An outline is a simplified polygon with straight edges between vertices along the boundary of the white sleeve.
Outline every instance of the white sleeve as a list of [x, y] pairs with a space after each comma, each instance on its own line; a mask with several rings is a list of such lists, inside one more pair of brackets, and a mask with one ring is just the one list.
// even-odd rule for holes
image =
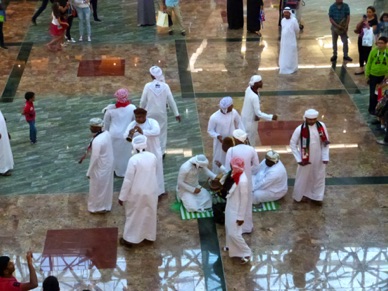
[[178, 188], [189, 192], [193, 194], [196, 188], [197, 187], [194, 187], [185, 182], [185, 179], [187, 175], [190, 171], [191, 170], [187, 168], [185, 164], [183, 164], [180, 169], [178, 174], [177, 185], [178, 183]]
[[299, 163], [302, 161], [300, 149], [299, 151], [300, 140], [301, 130], [301, 125], [295, 129], [295, 130], [291, 138], [290, 143], [290, 148], [294, 156], [297, 163]]
[[153, 137], [159, 136], [160, 134], [160, 128], [159, 123], [155, 120], [150, 118], [149, 120], [147, 117], [147, 120], [151, 126], [151, 128], [149, 129], [145, 129], [143, 130], [143, 134], [148, 137], [148, 136]]
[[119, 196], [119, 200], [124, 201], [126, 201], [128, 198], [128, 194], [130, 193], [131, 189], [133, 183], [136, 170], [136, 168], [133, 162], [134, 161], [130, 159], [127, 167], [124, 179]]
[[169, 105], [172, 109], [174, 113], [174, 116], [178, 116], [180, 115], [175, 101], [169, 86], [166, 84], [165, 84], [167, 88], [167, 100]]
[[219, 135], [216, 131], [216, 118], [215, 118], [213, 113], [210, 117], [208, 124], [208, 128], [207, 130], [209, 134], [213, 139], [217, 138], [218, 134]]
[[260, 118], [265, 120], [270, 121], [272, 120], [273, 116], [272, 114], [268, 114], [261, 111], [260, 106], [260, 99], [259, 95], [257, 98], [253, 98], [253, 105], [255, 114]]
[[144, 109], [147, 105], [148, 101], [147, 90], [148, 92], [147, 86], [148, 88], [147, 83], [144, 87], [140, 100], [139, 106]]
[[[331, 145], [323, 146], [323, 143], [321, 143], [322, 151], [321, 149], [322, 153], [322, 161], [329, 161], [329, 146]], [[327, 129], [324, 123], [321, 122], [321, 124], [323, 127], [328, 141], [330, 140], [329, 137]]]

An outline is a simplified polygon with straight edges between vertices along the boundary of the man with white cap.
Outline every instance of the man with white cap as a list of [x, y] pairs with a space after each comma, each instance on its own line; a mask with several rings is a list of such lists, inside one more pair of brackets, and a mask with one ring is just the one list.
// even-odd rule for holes
[[180, 122], [181, 118], [178, 109], [171, 91], [169, 86], [165, 82], [165, 80], [161, 68], [157, 66], [152, 66], [150, 69], [150, 73], [153, 81], [146, 84], [143, 91], [140, 101], [140, 107], [146, 109], [148, 113], [148, 117], [155, 119], [159, 123], [160, 129], [160, 135], [159, 137], [161, 146], [162, 154], [164, 155], [166, 150], [167, 138], [167, 105], [171, 108], [174, 114], [177, 121]]
[[226, 154], [225, 165], [226, 170], [229, 171], [231, 170], [231, 160], [236, 157], [240, 158], [244, 160], [245, 173], [247, 177], [248, 181], [248, 191], [249, 195], [248, 200], [250, 207], [245, 216], [243, 227], [243, 233], [251, 233], [253, 229], [252, 212], [252, 175], [255, 175], [258, 170], [259, 164], [259, 159], [257, 154], [253, 147], [245, 144], [247, 141], [247, 133], [240, 129], [233, 130], [233, 136], [235, 140], [236, 145], [229, 148]]
[[268, 114], [261, 111], [260, 106], [260, 99], [259, 88], [262, 88], [263, 84], [262, 77], [259, 75], [253, 75], [250, 80], [249, 85], [246, 90], [245, 93], [244, 101], [241, 113], [241, 117], [246, 131], [248, 135], [249, 142], [251, 146], [255, 147], [258, 128], [258, 120], [263, 119], [268, 121], [275, 120], [278, 118], [276, 114]]
[[292, 12], [291, 8], [287, 7], [283, 10], [284, 17], [281, 22], [281, 39], [280, 43], [279, 64], [279, 74], [291, 74], [297, 71], [298, 67], [298, 56], [297, 39], [297, 35], [299, 32], [299, 25], [297, 19], [294, 17], [292, 17]]
[[143, 135], [147, 137], [147, 150], [155, 155], [157, 160], [156, 172], [158, 185], [158, 192], [160, 196], [168, 193], [165, 191], [164, 180], [162, 155], [159, 138], [160, 132], [160, 128], [158, 122], [154, 119], [147, 117], [147, 111], [142, 108], [138, 108], [134, 110], [135, 120], [130, 123], [127, 128], [124, 134], [124, 138], [126, 138], [130, 143], [134, 137], [139, 134]]
[[304, 116], [305, 122], [296, 128], [290, 140], [290, 147], [295, 158], [298, 164], [294, 186], [293, 197], [296, 202], [300, 202], [305, 197], [317, 202], [317, 204], [321, 204], [324, 196], [325, 186], [326, 165], [329, 163], [329, 143], [330, 145], [327, 129], [324, 123], [317, 120], [319, 112], [314, 109], [309, 109], [305, 111]]
[[98, 118], [92, 118], [89, 123], [91, 132], [93, 133], [93, 138], [89, 146], [91, 150], [90, 164], [86, 175], [89, 179], [90, 183], [88, 202], [88, 211], [91, 213], [103, 213], [111, 211], [113, 192], [113, 169], [114, 159], [112, 142], [110, 134], [108, 131], [102, 131], [103, 123], [102, 119]]
[[156, 241], [157, 220], [158, 188], [156, 174], [157, 160], [154, 154], [146, 150], [147, 148], [147, 137], [143, 135], [136, 135], [132, 141], [132, 146], [136, 153], [130, 158], [122, 187], [119, 196], [119, 205], [124, 205], [126, 220], [123, 234], [123, 238], [120, 239], [120, 243], [126, 246], [139, 243], [145, 240], [152, 241]]
[[104, 129], [110, 133], [112, 140], [114, 159], [114, 173], [119, 177], [124, 177], [128, 162], [131, 156], [132, 148], [131, 143], [129, 143], [122, 137], [125, 131], [130, 122], [134, 121], [134, 115], [133, 111], [137, 108], [128, 100], [129, 92], [126, 88], [118, 89], [114, 95], [116, 102], [113, 106], [109, 106], [105, 112], [104, 119]]
[[11, 148], [10, 143], [7, 127], [5, 119], [1, 111], [0, 112], [0, 150], [1, 148], [0, 155], [0, 175], [3, 176], [10, 176], [13, 168], [14, 164], [13, 156]]
[[209, 162], [205, 155], [198, 155], [191, 158], [187, 161], [180, 167], [177, 182], [177, 196], [182, 202], [187, 211], [192, 212], [201, 212], [207, 209], [212, 208], [212, 198], [210, 193], [199, 185], [199, 175], [201, 172], [211, 179], [213, 179], [217, 176], [207, 168]]
[[224, 164], [225, 160], [225, 153], [222, 149], [222, 142], [225, 137], [231, 136], [235, 129], [240, 129], [244, 130], [244, 126], [242, 122], [239, 114], [233, 107], [233, 101], [232, 97], [227, 96], [227, 97], [222, 98], [219, 104], [220, 109], [211, 115], [208, 124], [208, 131], [209, 135], [213, 138], [213, 158], [212, 169], [214, 173], [218, 174], [220, 171], [219, 167], [215, 163], [216, 160], [223, 164]]
[[266, 153], [265, 159], [260, 163], [259, 170], [256, 175], [254, 175], [252, 179], [253, 185], [253, 204], [259, 204], [264, 202], [268, 202], [275, 201], [280, 199], [286, 195], [288, 189], [287, 178], [287, 173], [285, 168], [281, 161], [278, 153], [272, 150], [271, 150]]

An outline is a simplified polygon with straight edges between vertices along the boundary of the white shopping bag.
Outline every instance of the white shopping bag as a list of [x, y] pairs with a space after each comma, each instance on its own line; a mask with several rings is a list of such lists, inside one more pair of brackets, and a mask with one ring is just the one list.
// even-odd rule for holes
[[168, 14], [161, 11], [158, 11], [157, 26], [164, 27], [168, 27]]
[[374, 36], [373, 29], [371, 26], [369, 29], [365, 28], [363, 28], [362, 45], [362, 46], [367, 47], [372, 47], [374, 40]]

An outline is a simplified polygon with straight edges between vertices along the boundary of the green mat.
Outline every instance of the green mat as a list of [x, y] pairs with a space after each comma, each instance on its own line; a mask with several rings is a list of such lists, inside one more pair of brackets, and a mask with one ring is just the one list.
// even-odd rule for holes
[[[183, 220], [188, 220], [193, 219], [204, 218], [213, 217], [213, 211], [211, 210], [206, 211], [202, 212], [188, 212], [185, 208], [181, 202], [176, 202], [180, 207], [179, 209], [182, 221]], [[257, 209], [256, 205], [253, 205], [252, 210], [255, 214], [256, 212], [273, 211], [277, 210], [280, 208], [279, 203], [275, 201], [276, 202], [268, 202], [262, 203], [262, 207]], [[213, 197], [213, 204], [221, 203], [225, 202], [219, 197]]]

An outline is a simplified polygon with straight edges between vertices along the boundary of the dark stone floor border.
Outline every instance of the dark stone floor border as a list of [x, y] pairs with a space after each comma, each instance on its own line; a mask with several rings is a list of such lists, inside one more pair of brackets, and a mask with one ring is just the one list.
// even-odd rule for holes
[[356, 84], [350, 76], [348, 71], [347, 71], [345, 66], [337, 67], [335, 61], [332, 66], [332, 67], [334, 71], [337, 75], [342, 83], [349, 94], [360, 94], [361, 92], [358, 88]]
[[178, 70], [180, 82], [182, 98], [194, 98], [195, 96], [193, 84], [192, 79], [191, 72], [187, 70], [187, 69], [189, 65], [189, 60], [186, 43], [186, 40], [175, 40], [176, 54], [178, 66]]
[[22, 43], [7, 43], [7, 45], [12, 46], [20, 45], [19, 53], [11, 71], [3, 92], [0, 99], [1, 102], [12, 102], [14, 98], [21, 79], [24, 71], [25, 66], [29, 58], [32, 49], [33, 43], [31, 42], [24, 42]]
[[[330, 178], [326, 178], [326, 185], [328, 186], [332, 186], [353, 185], [383, 185], [388, 184], [388, 176], [374, 176], [372, 177], [342, 177]], [[296, 179], [288, 179], [288, 185], [290, 186], [294, 186], [295, 180]]]
[[[261, 90], [259, 95], [266, 96], [294, 96], [307, 95], [311, 96], [316, 95], [330, 95], [347, 94], [347, 90], [343, 89], [326, 89], [324, 90], [295, 90], [273, 91], [269, 91]], [[239, 97], [243, 97], [245, 94], [244, 90], [240, 92], [211, 92], [195, 93], [195, 98], [205, 98], [222, 97], [226, 96]]]
[[225, 279], [218, 238], [217, 233], [216, 226], [213, 218], [202, 218], [198, 220], [198, 225], [201, 248], [202, 258], [202, 268], [204, 273], [206, 288], [206, 290], [226, 290]]

